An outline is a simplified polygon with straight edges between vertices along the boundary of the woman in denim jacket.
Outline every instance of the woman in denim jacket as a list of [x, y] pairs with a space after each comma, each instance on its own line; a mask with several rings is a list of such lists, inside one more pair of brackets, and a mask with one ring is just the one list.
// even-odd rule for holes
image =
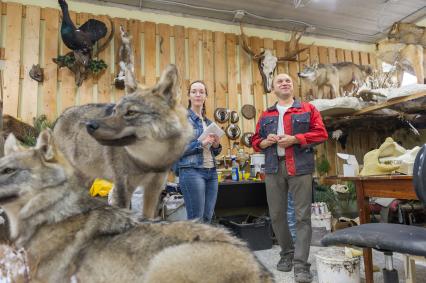
[[207, 97], [207, 90], [203, 81], [195, 81], [190, 84], [188, 95], [189, 97], [188, 118], [194, 129], [194, 137], [190, 142], [186, 150], [178, 162], [176, 168], [178, 172], [180, 186], [184, 197], [188, 219], [199, 219], [204, 222], [210, 223], [212, 218], [217, 197], [218, 185], [215, 157], [220, 153], [222, 148], [219, 142], [219, 137], [215, 135], [209, 135], [203, 140], [199, 141], [198, 138], [207, 126], [211, 124], [211, 121], [205, 117], [205, 101]]

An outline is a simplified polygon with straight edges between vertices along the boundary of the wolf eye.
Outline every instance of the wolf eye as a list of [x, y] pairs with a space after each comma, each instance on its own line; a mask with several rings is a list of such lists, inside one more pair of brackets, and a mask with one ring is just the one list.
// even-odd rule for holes
[[125, 114], [125, 116], [130, 117], [135, 115], [139, 113], [138, 112], [133, 110], [128, 110]]
[[6, 168], [2, 170], [1, 173], [4, 174], [10, 174], [16, 171], [16, 169], [10, 168]]

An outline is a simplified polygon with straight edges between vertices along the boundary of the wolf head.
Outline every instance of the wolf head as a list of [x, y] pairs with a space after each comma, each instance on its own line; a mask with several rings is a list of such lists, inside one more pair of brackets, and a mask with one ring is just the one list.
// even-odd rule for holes
[[306, 64], [304, 68], [301, 72], [298, 72], [298, 76], [303, 79], [307, 79], [308, 80], [313, 81], [317, 78], [318, 64], [314, 64], [310, 66], [306, 66]]
[[188, 129], [187, 124], [185, 110], [181, 105], [177, 103], [178, 83], [178, 76], [176, 67], [170, 64], [163, 73], [160, 80], [157, 85], [149, 89], [139, 89], [131, 71], [126, 72], [126, 89], [130, 94], [126, 95], [117, 103], [109, 116], [99, 119], [94, 119], [86, 123], [87, 132], [103, 145], [122, 146], [132, 145], [136, 142], [142, 142], [146, 137], [160, 142], [177, 136]]
[[399, 35], [399, 24], [400, 24], [399, 22], [395, 22], [390, 29], [388, 33], [388, 39], [399, 39], [398, 33]]
[[72, 172], [72, 168], [63, 156], [56, 150], [50, 130], [46, 130], [40, 134], [35, 147], [31, 148], [26, 148], [22, 147], [12, 133], [6, 140], [4, 148], [5, 156], [0, 159], [0, 203], [4, 203], [17, 198], [25, 197], [25, 195], [34, 193], [34, 190], [41, 190], [44, 188], [56, 186], [65, 181]]

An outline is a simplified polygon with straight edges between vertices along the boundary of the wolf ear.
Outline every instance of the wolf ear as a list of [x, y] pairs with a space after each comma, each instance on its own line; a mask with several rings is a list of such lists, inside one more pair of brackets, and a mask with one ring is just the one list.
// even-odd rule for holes
[[10, 133], [7, 138], [4, 145], [4, 155], [6, 156], [12, 153], [22, 151], [24, 148], [16, 138], [13, 133]]
[[160, 80], [156, 86], [154, 88], [154, 93], [157, 93], [165, 97], [171, 107], [175, 105], [178, 94], [178, 71], [176, 66], [172, 64], [169, 64], [163, 72], [161, 76]]
[[52, 132], [50, 129], [46, 129], [41, 132], [38, 137], [36, 146], [35, 148], [40, 151], [40, 152], [46, 161], [50, 161], [54, 159], [55, 157], [55, 147], [53, 139]]

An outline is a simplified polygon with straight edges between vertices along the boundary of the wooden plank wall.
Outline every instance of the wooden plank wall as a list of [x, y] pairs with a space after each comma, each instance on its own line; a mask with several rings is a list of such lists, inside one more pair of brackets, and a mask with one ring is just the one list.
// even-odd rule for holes
[[[263, 110], [275, 102], [275, 97], [272, 93], [266, 94], [263, 90], [262, 78], [257, 65], [240, 46], [238, 35], [216, 31], [202, 30], [122, 18], [111, 19], [115, 29], [114, 39], [98, 57], [108, 64], [109, 68], [97, 76], [86, 80], [81, 87], [77, 88], [72, 73], [64, 68], [58, 69], [51, 59], [69, 52], [60, 37], [60, 10], [10, 3], [3, 3], [2, 13], [6, 18], [0, 56], [3, 51], [6, 61], [4, 75], [4, 113], [16, 116], [28, 122], [38, 115], [45, 114], [53, 121], [65, 108], [75, 105], [96, 102], [111, 102], [116, 101], [125, 94], [113, 86], [113, 79], [119, 71], [118, 62], [118, 52], [121, 42], [119, 29], [120, 25], [126, 28], [132, 36], [135, 61], [135, 73], [139, 83], [151, 86], [157, 82], [162, 70], [170, 63], [176, 64], [180, 72], [181, 103], [186, 106], [188, 102], [187, 93], [189, 82], [198, 79], [203, 79], [208, 87], [207, 115], [211, 120], [216, 107], [223, 107], [240, 114], [239, 125], [243, 132], [254, 132], [256, 120]], [[307, 64], [316, 62], [327, 63], [346, 61], [377, 66], [375, 54], [322, 46], [312, 46], [300, 55], [298, 59], [307, 59], [303, 62], [285, 62], [277, 64], [277, 72], [287, 72], [293, 77], [295, 84], [295, 96], [305, 101], [312, 99], [310, 86], [299, 80], [297, 73]], [[250, 48], [255, 52], [260, 52], [265, 48], [272, 49], [277, 56], [284, 56], [287, 42], [267, 38], [249, 37]], [[363, 152], [373, 143], [357, 137], [350, 137], [346, 152], [358, 151]], [[104, 21], [110, 29], [111, 25], [107, 16], [71, 12], [71, 19], [79, 25], [91, 17]], [[37, 83], [30, 78], [28, 73], [33, 64], [39, 63], [44, 71], [45, 79], [43, 83]], [[255, 119], [248, 120], [242, 117], [240, 110], [244, 104], [250, 104], [255, 106], [257, 114]], [[325, 153], [330, 157], [342, 149], [333, 141], [318, 148], [319, 154]], [[224, 148], [231, 148], [234, 142], [223, 137], [222, 142]], [[334, 173], [340, 166], [333, 158], [329, 158]], [[225, 129], [229, 122], [220, 125]], [[103, 39], [97, 45], [101, 45], [107, 39]]]

